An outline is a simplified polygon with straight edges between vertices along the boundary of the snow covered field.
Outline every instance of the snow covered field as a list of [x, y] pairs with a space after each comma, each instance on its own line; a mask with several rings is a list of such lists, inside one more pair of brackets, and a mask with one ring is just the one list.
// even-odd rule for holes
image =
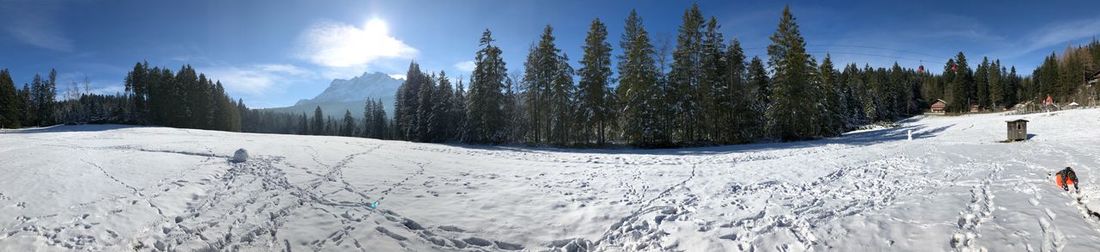
[[[1100, 171], [1100, 110], [1092, 109], [1017, 116], [990, 114], [952, 117], [919, 117], [901, 122], [899, 127], [854, 132], [838, 138], [815, 141], [664, 150], [607, 149], [603, 150], [545, 149], [425, 144], [355, 138], [252, 134], [164, 128], [89, 125], [2, 131], [0, 144], [0, 251], [67, 250], [178, 250], [219, 249], [255, 251], [475, 251], [519, 250], [538, 251], [806, 251], [942, 251], [946, 250], [1037, 251], [1100, 251], [1100, 219], [1089, 216], [1087, 204], [1100, 211], [1100, 181], [1092, 171]], [[1055, 187], [1047, 174], [1072, 165], [1082, 182], [1081, 201]], [[1017, 143], [996, 143], [1005, 138], [1005, 119], [1028, 118], [1031, 140]], [[236, 149], [245, 147], [253, 158], [243, 164], [227, 162]], [[912, 129], [914, 140], [906, 141], [907, 131]], [[377, 210], [366, 206], [380, 199]]]

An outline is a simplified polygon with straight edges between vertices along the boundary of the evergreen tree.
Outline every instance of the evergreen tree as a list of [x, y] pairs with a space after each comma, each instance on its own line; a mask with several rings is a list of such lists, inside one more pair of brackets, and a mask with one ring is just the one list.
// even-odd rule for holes
[[22, 127], [20, 111], [22, 106], [18, 92], [15, 86], [8, 69], [0, 69], [0, 128], [17, 128]]
[[634, 9], [626, 19], [625, 30], [620, 40], [620, 46], [623, 52], [619, 57], [618, 69], [619, 75], [619, 84], [616, 91], [622, 106], [621, 111], [624, 138], [631, 144], [639, 146], [653, 146], [667, 144], [667, 134], [660, 126], [659, 109], [664, 107], [663, 98], [657, 87], [658, 70], [654, 58], [654, 50], [640, 18]]
[[[601, 146], [607, 142], [606, 134], [613, 119], [610, 88], [609, 88], [611, 72], [611, 45], [607, 41], [608, 34], [605, 25], [598, 19], [594, 19], [591, 24], [583, 46], [584, 54], [581, 60], [581, 68], [577, 70], [580, 77], [578, 93], [578, 121], [582, 123], [585, 137], [589, 136], [589, 131], [595, 131], [596, 143]], [[587, 143], [590, 139], [585, 138], [583, 142]]]
[[326, 128], [325, 119], [323, 115], [322, 109], [318, 106], [317, 106], [314, 112], [313, 121], [312, 125], [310, 127], [313, 135], [322, 135], [326, 134]]
[[746, 66], [745, 56], [738, 40], [734, 39], [730, 43], [726, 51], [725, 77], [716, 99], [719, 108], [720, 130], [729, 132], [720, 138], [721, 143], [743, 143], [751, 141], [759, 125], [757, 121], [755, 107], [758, 99], [756, 87], [751, 84]]
[[527, 106], [530, 123], [531, 135], [529, 139], [536, 144], [548, 140], [551, 126], [557, 124], [553, 120], [551, 112], [552, 108], [551, 99], [554, 82], [558, 76], [558, 68], [562, 65], [559, 61], [560, 50], [554, 45], [553, 27], [546, 25], [537, 45], [531, 48], [525, 63], [524, 84], [524, 100]]
[[982, 61], [975, 72], [974, 79], [976, 91], [976, 105], [982, 108], [986, 108], [991, 107], [989, 82], [990, 64], [987, 57], [983, 57]]
[[1006, 106], [1005, 95], [1005, 86], [1002, 80], [1002, 69], [999, 60], [995, 60], [990, 65], [987, 79], [988, 83], [990, 108], [999, 110]]
[[550, 142], [559, 145], [565, 145], [570, 141], [572, 132], [573, 98], [575, 91], [575, 86], [573, 80], [574, 69], [568, 63], [568, 58], [565, 54], [557, 57], [557, 65], [555, 69], [554, 77], [551, 83], [550, 92], [548, 97], [550, 114], [550, 123], [549, 134]]
[[805, 44], [789, 7], [785, 7], [776, 32], [771, 37], [772, 42], [768, 47], [768, 65], [774, 70], [773, 81], [774, 102], [767, 112], [772, 131], [776, 136], [784, 140], [796, 140], [818, 136], [820, 116], [815, 110], [814, 106], [820, 98], [812, 95], [815, 65], [812, 58], [805, 52]]
[[418, 101], [416, 102], [417, 106], [414, 116], [416, 117], [414, 126], [415, 138], [410, 140], [425, 142], [435, 141], [437, 139], [436, 132], [439, 126], [434, 109], [434, 104], [437, 103], [435, 96], [435, 76], [426, 76], [426, 78], [421, 78], [421, 82], [419, 86]]
[[702, 29], [705, 21], [696, 3], [691, 8], [685, 11], [679, 31], [676, 49], [673, 53], [673, 62], [669, 76], [670, 98], [672, 113], [676, 117], [673, 121], [673, 127], [678, 140], [684, 143], [690, 143], [700, 139], [697, 135], [696, 127], [700, 125], [700, 102], [707, 98], [699, 97], [700, 78], [703, 70], [700, 65], [702, 57]]
[[699, 60], [700, 74], [694, 96], [698, 98], [696, 120], [699, 130], [695, 141], [716, 142], [729, 137], [724, 136], [724, 132], [728, 132], [727, 125], [723, 125], [722, 115], [730, 105], [721, 103], [731, 91], [728, 80], [725, 75], [727, 74], [726, 66], [727, 62], [723, 35], [718, 31], [720, 27], [716, 18], [711, 17], [706, 23], [700, 50]]
[[507, 70], [501, 55], [501, 50], [493, 44], [494, 40], [490, 31], [486, 29], [480, 40], [480, 49], [477, 53], [475, 61], [475, 69], [472, 75], [467, 107], [465, 142], [474, 143], [500, 143], [503, 131], [501, 127], [505, 122], [501, 111], [503, 96], [502, 91]]
[[395, 129], [398, 134], [397, 138], [405, 140], [415, 140], [419, 139], [419, 118], [417, 115], [420, 99], [420, 91], [421, 87], [425, 81], [426, 77], [419, 69], [419, 65], [415, 62], [411, 62], [405, 80], [399, 88], [395, 97], [395, 113], [394, 117]]
[[461, 77], [458, 82], [455, 89], [455, 95], [452, 107], [454, 108], [454, 112], [452, 115], [457, 126], [452, 139], [460, 140], [465, 139], [465, 134], [467, 126], [467, 115], [468, 111], [467, 106], [468, 101], [465, 88]]
[[454, 129], [459, 126], [456, 122], [456, 118], [454, 115], [459, 112], [455, 106], [454, 90], [445, 72], [441, 71], [438, 77], [438, 85], [434, 97], [435, 101], [433, 102], [434, 122], [436, 126], [434, 142], [440, 142], [447, 141], [454, 138]]
[[351, 114], [350, 110], [346, 110], [343, 120], [344, 123], [341, 132], [340, 136], [354, 136], [356, 131], [356, 128], [355, 121]]
[[836, 136], [843, 132], [845, 126], [843, 121], [844, 113], [839, 91], [838, 84], [838, 73], [832, 63], [830, 55], [827, 53], [821, 64], [818, 75], [820, 84], [818, 88], [821, 94], [818, 98], [821, 102], [818, 109], [819, 113], [823, 118], [823, 128], [821, 134], [825, 136]]
[[768, 111], [772, 103], [771, 98], [772, 97], [770, 85], [771, 81], [764, 66], [763, 61], [758, 57], [754, 56], [749, 63], [747, 81], [748, 87], [753, 90], [751, 100], [750, 109], [752, 117], [752, 124], [754, 127], [749, 128], [749, 138], [757, 138], [764, 137], [768, 132], [766, 111]]

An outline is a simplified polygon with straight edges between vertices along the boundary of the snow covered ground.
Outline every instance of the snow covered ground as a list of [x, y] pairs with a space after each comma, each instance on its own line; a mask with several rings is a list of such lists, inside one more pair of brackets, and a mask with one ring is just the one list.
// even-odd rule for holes
[[[803, 142], [662, 150], [607, 149], [603, 150], [545, 149], [427, 144], [354, 138], [253, 134], [162, 128], [91, 125], [0, 131], [0, 251], [117, 250], [376, 251], [496, 251], [500, 250], [557, 251], [819, 251], [975, 251], [1100, 251], [1100, 218], [1089, 216], [1089, 208], [1100, 211], [1100, 182], [1093, 171], [1100, 171], [1100, 110], [1092, 109], [1017, 116], [991, 114], [950, 117], [919, 117], [901, 122], [898, 127], [854, 132], [838, 138]], [[1075, 168], [1082, 182], [1080, 199], [1055, 187], [1048, 174], [1067, 166]], [[1028, 118], [1030, 141], [998, 144], [1005, 136], [1005, 119]], [[227, 160], [239, 148], [248, 149], [251, 160], [234, 164]], [[367, 206], [380, 199], [377, 210]], [[915, 140], [905, 140], [910, 129]]]

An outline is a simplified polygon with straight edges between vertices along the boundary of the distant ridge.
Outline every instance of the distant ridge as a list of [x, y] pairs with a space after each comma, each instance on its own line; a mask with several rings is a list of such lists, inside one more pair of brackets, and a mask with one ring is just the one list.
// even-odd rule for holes
[[396, 79], [384, 73], [375, 72], [373, 73], [365, 73], [360, 76], [349, 79], [334, 79], [322, 93], [313, 98], [299, 100], [295, 105], [287, 107], [267, 108], [268, 111], [286, 112], [298, 114], [307, 113], [311, 115], [317, 106], [321, 107], [326, 116], [342, 117], [345, 110], [350, 110], [354, 118], [361, 118], [364, 110], [364, 105], [367, 98], [374, 99], [382, 99], [388, 117], [393, 115], [394, 96], [398, 88], [402, 84], [403, 80]]

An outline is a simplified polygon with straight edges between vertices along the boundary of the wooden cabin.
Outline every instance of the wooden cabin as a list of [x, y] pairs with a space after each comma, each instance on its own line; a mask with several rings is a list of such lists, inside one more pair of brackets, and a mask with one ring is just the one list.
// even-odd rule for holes
[[1027, 140], [1027, 120], [1021, 119], [1007, 121], [1007, 140], [1005, 140], [1009, 142], [1016, 141], [1020, 141]]
[[937, 99], [930, 107], [930, 112], [936, 114], [945, 114], [946, 109], [947, 105], [945, 101], [941, 99]]

